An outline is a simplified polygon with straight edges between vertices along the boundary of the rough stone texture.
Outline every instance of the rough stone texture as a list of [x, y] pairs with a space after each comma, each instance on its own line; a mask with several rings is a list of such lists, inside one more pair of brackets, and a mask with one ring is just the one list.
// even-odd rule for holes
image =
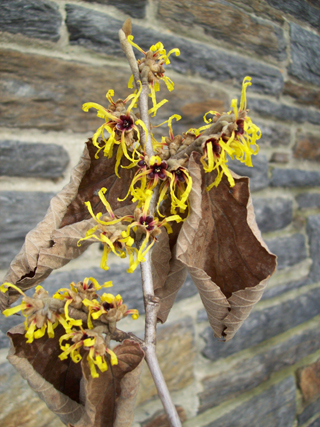
[[[153, 30], [133, 25], [132, 33], [135, 37], [134, 41], [145, 50], [149, 49], [151, 45], [161, 40], [168, 50], [176, 47], [180, 49], [181, 54], [178, 58], [172, 54], [170, 67], [180, 73], [199, 73], [202, 77], [234, 84], [233, 78], [237, 87], [241, 87], [243, 78], [249, 74], [252, 78], [252, 90], [270, 94], [277, 94], [282, 92], [283, 86], [283, 76], [279, 70], [256, 61], [233, 54], [231, 54], [196, 43], [191, 42], [179, 37], [161, 33]], [[84, 46], [90, 49], [97, 50], [111, 56], [123, 56], [118, 40], [118, 30], [122, 27], [122, 22], [103, 14], [72, 4], [66, 4], [67, 18], [66, 22], [70, 36], [70, 43]]]
[[114, 6], [123, 12], [129, 15], [134, 18], [141, 19], [145, 18], [147, 0], [135, 0], [134, 2], [131, 0], [120, 0], [122, 1], [116, 0], [84, 0], [85, 2], [92, 3], [98, 3], [100, 4]]
[[320, 280], [320, 215], [313, 215], [308, 218], [307, 223], [307, 231], [309, 239], [310, 256], [311, 256], [313, 262], [311, 267], [310, 276], [314, 281]]
[[273, 231], [278, 230], [284, 228], [291, 223], [292, 219], [293, 205], [293, 201], [287, 198], [278, 197], [276, 198], [253, 198], [253, 202], [256, 218], [256, 220], [260, 230], [263, 232]]
[[290, 128], [285, 126], [279, 125], [273, 125], [262, 123], [258, 121], [254, 120], [253, 122], [260, 128], [262, 134], [261, 139], [257, 142], [259, 142], [259, 146], [266, 147], [273, 147], [288, 146], [290, 143]]
[[303, 396], [305, 402], [311, 402], [315, 400], [320, 397], [320, 358], [319, 360], [310, 365], [309, 365], [298, 370], [298, 384]]
[[309, 4], [305, 1], [297, 0], [266, 0], [269, 5], [289, 14], [300, 20], [302, 20], [313, 26], [317, 29], [319, 29], [320, 17], [320, 11], [316, 8]]
[[317, 135], [315, 135], [308, 133], [304, 134], [298, 134], [296, 144], [293, 150], [293, 154], [295, 158], [303, 160], [308, 160], [320, 162], [320, 137]]
[[28, 143], [21, 143], [18, 141], [0, 141], [0, 175], [25, 177], [48, 178], [54, 179], [60, 177], [68, 164], [70, 159], [67, 151], [61, 146], [54, 144], [46, 144], [36, 143], [32, 144]]
[[299, 85], [291, 81], [287, 81], [284, 85], [284, 89], [283, 93], [290, 96], [294, 98], [297, 103], [309, 106], [314, 106], [320, 109], [320, 90], [316, 89], [307, 88]]
[[231, 44], [233, 49], [237, 47], [246, 51], [250, 50], [262, 56], [267, 55], [273, 56], [280, 61], [286, 59], [286, 44], [282, 29], [270, 22], [263, 21], [258, 18], [248, 14], [242, 8], [238, 8], [231, 4], [226, 2], [212, 1], [209, 2], [204, 0], [196, 1], [183, 0], [178, 3], [170, 0], [160, 0], [158, 9], [159, 19], [164, 20], [168, 23], [169, 28], [176, 28], [177, 24], [183, 26], [185, 31], [189, 31], [191, 26], [198, 25], [204, 28], [205, 33], [219, 40], [223, 40]]
[[316, 193], [302, 193], [296, 196], [296, 200], [298, 204], [300, 209], [315, 208], [320, 208], [320, 194]]
[[55, 195], [51, 193], [35, 192], [24, 192], [2, 191], [0, 194], [1, 211], [0, 216], [0, 232], [1, 236], [0, 255], [0, 268], [7, 268], [14, 257], [19, 251], [24, 241], [25, 236], [43, 217], [49, 205], [50, 199]]
[[199, 393], [200, 405], [199, 412], [202, 412], [210, 408], [218, 405], [224, 401], [235, 397], [254, 388], [263, 382], [269, 379], [271, 375], [285, 368], [292, 366], [301, 359], [318, 350], [318, 344], [320, 337], [320, 330], [316, 326], [311, 329], [303, 331], [298, 334], [291, 337], [287, 340], [268, 347], [265, 351], [248, 358], [232, 364], [228, 369], [220, 371], [213, 375], [207, 377], [202, 380], [203, 387], [203, 391]]
[[253, 112], [265, 117], [274, 117], [282, 121], [286, 121], [298, 123], [309, 122], [318, 126], [320, 122], [320, 112], [313, 110], [304, 108], [300, 108], [273, 102], [266, 99], [257, 99], [249, 97], [248, 100], [248, 106]]
[[[63, 427], [63, 425], [57, 416], [50, 411], [45, 404], [27, 384], [8, 361], [4, 361], [0, 365], [0, 402], [1, 406], [0, 421], [0, 425], [8, 427]], [[1, 354], [1, 355], [4, 360], [4, 354]]]
[[[110, 268], [107, 273], [99, 268], [94, 268], [68, 271], [64, 272], [57, 272], [49, 276], [41, 285], [52, 295], [63, 287], [68, 287], [72, 281], [76, 282], [81, 281], [86, 277], [94, 277], [101, 284], [112, 279], [115, 292], [120, 293], [128, 307], [138, 309], [142, 315], [144, 312], [144, 307], [141, 286], [141, 277], [139, 269], [130, 275], [126, 274], [127, 264], [125, 259], [123, 264], [110, 264]], [[0, 348], [8, 347], [9, 343], [6, 333], [10, 328], [22, 322], [22, 317], [18, 315], [8, 317], [0, 316]], [[198, 292], [189, 275], [185, 283], [178, 293], [176, 301], [191, 297]], [[29, 296], [33, 295], [34, 288], [26, 292]]]
[[[106, 89], [113, 88], [115, 92], [115, 99], [128, 96], [130, 92], [126, 87], [130, 74], [128, 69], [123, 70], [109, 65], [107, 69], [35, 55], [25, 55], [21, 53], [8, 51], [0, 51], [0, 86], [3, 102], [0, 108], [0, 124], [7, 127], [38, 128], [60, 130], [64, 129], [79, 132], [87, 132], [84, 138], [92, 136], [93, 132], [102, 124], [102, 120], [96, 117], [94, 110], [84, 114], [81, 107], [84, 102], [93, 101], [105, 106], [109, 105], [105, 98]], [[186, 131], [191, 127], [199, 127], [204, 124], [203, 117], [204, 113], [210, 110], [225, 111], [229, 109], [229, 102], [227, 96], [223, 91], [214, 89], [208, 85], [186, 82], [184, 78], [180, 77], [175, 79], [175, 90], [169, 93], [162, 83], [161, 94], [156, 96], [160, 101], [163, 97], [169, 100], [165, 107], [159, 110], [154, 120], [158, 124], [165, 120], [172, 114], [179, 114], [183, 117], [181, 121], [173, 123], [173, 129], [175, 133]], [[166, 125], [155, 129], [155, 136], [168, 135], [168, 129]]]
[[282, 333], [292, 328], [309, 320], [320, 313], [320, 288], [315, 288], [304, 293], [292, 299], [290, 299], [263, 309], [254, 311], [244, 323], [239, 330], [233, 339], [227, 342], [218, 341], [214, 336], [211, 328], [209, 326], [203, 331], [202, 336], [206, 340], [206, 345], [201, 353], [210, 360], [216, 360], [220, 358], [224, 358], [239, 351], [253, 346]]
[[307, 277], [304, 277], [298, 280], [288, 282], [284, 284], [278, 285], [271, 288], [267, 288], [263, 295], [261, 299], [267, 299], [274, 298], [292, 290], [301, 288], [302, 287], [312, 283], [311, 279]]
[[20, 53], [21, 52], [0, 49], [0, 89], [2, 103], [0, 107], [0, 126], [20, 128], [37, 128], [49, 130], [71, 130], [77, 132], [87, 132], [84, 136], [84, 143], [103, 122], [92, 109], [88, 114], [82, 111], [82, 104], [90, 101], [99, 103], [104, 106], [108, 105], [105, 95], [108, 89], [114, 88], [116, 98], [125, 97], [129, 94], [126, 83], [130, 76], [129, 70], [111, 66], [105, 67], [94, 66], [71, 62], [45, 56]]
[[272, 176], [270, 181], [270, 185], [276, 187], [290, 187], [288, 188], [297, 187], [308, 187], [315, 186], [315, 187], [320, 185], [320, 173], [316, 171], [310, 171], [294, 169], [286, 169], [274, 168], [272, 172]]
[[[302, 426], [303, 425], [312, 417], [319, 413], [320, 409], [320, 398], [315, 401], [311, 403], [307, 406], [304, 409], [302, 413], [297, 416], [298, 422], [298, 426]], [[320, 427], [320, 417], [319, 417], [311, 424], [307, 427]]]
[[[178, 321], [163, 325], [158, 328], [157, 337], [157, 354], [160, 366], [168, 387], [171, 392], [183, 389], [194, 381], [193, 366], [194, 360], [196, 353], [194, 343], [194, 328], [192, 319], [189, 317], [184, 317]], [[137, 400], [137, 404], [150, 400], [158, 394], [149, 370], [145, 363], [143, 370]]]
[[[304, 29], [298, 25], [292, 23], [290, 24], [291, 46], [291, 62], [289, 68], [289, 73], [294, 76], [303, 81], [306, 81], [313, 84], [320, 85], [320, 62], [318, 54], [320, 47], [320, 37], [309, 31]], [[319, 17], [320, 15], [318, 10], [318, 27], [319, 25]]]
[[229, 159], [228, 164], [231, 170], [238, 174], [242, 176], [246, 176], [250, 178], [250, 190], [255, 191], [260, 190], [267, 187], [269, 183], [268, 172], [268, 161], [266, 156], [262, 154], [257, 154], [256, 156], [252, 156], [252, 161], [253, 167], [249, 167], [242, 163], [236, 160]]
[[230, 0], [227, 2], [235, 4], [239, 8], [244, 10], [249, 13], [255, 14], [261, 18], [264, 18], [268, 20], [271, 20], [280, 24], [283, 24], [284, 21], [283, 14], [276, 9], [268, 5], [265, 1], [257, 0]]
[[[167, 416], [164, 412], [165, 411], [161, 410], [155, 413], [153, 417], [150, 418], [141, 424], [142, 427], [171, 427]], [[186, 415], [184, 409], [180, 406], [176, 406], [176, 409], [181, 421], [182, 422], [186, 421]]]
[[261, 427], [287, 427], [292, 426], [295, 418], [295, 385], [294, 378], [290, 376], [266, 390], [259, 395], [253, 397], [248, 401], [242, 404], [223, 416], [211, 423], [204, 426], [206, 427], [246, 427], [250, 426]]
[[48, 0], [0, 0], [1, 13], [0, 16], [0, 31], [6, 31], [15, 34], [19, 33], [31, 37], [53, 41], [57, 41], [60, 37], [60, 27], [62, 20], [57, 4]]
[[296, 264], [307, 258], [307, 255], [304, 235], [300, 234], [295, 234], [289, 237], [280, 237], [268, 240], [265, 241], [270, 251], [277, 255], [277, 269], [280, 270], [285, 268]]
[[289, 162], [290, 158], [290, 154], [288, 153], [280, 152], [276, 152], [278, 153], [273, 153], [271, 157], [270, 162], [279, 163], [280, 163], [284, 164]]

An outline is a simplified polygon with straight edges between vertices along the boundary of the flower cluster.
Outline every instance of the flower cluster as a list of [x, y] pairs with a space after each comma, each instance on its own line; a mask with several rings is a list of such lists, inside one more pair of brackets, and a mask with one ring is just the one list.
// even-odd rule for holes
[[26, 318], [24, 323], [26, 332], [27, 343], [32, 343], [36, 339], [43, 337], [47, 330], [48, 338], [54, 338], [54, 330], [60, 323], [68, 333], [73, 326], [81, 326], [83, 321], [67, 318], [58, 311], [64, 306], [56, 303], [40, 285], [36, 287], [33, 297], [28, 297], [15, 285], [6, 282], [0, 286], [0, 292], [6, 293], [10, 287], [16, 290], [23, 296], [21, 304], [3, 311], [3, 313], [6, 317], [17, 313], [21, 311], [22, 315]]

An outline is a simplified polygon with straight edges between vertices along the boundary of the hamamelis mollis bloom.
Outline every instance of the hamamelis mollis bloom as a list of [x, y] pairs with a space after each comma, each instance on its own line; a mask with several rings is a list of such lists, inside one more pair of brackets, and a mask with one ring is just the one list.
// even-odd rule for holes
[[[165, 75], [165, 71], [164, 64], [170, 64], [169, 56], [174, 52], [176, 56], [180, 56], [180, 50], [176, 48], [172, 49], [167, 53], [162, 43], [160, 42], [151, 46], [149, 50], [146, 52], [139, 46], [133, 42], [133, 35], [128, 35], [128, 42], [134, 47], [144, 54], [144, 58], [140, 59], [137, 61], [142, 80], [148, 80], [153, 106], [149, 111], [149, 114], [153, 114], [154, 117], [158, 109], [168, 101], [165, 99], [157, 104], [155, 91], [156, 92], [160, 90], [159, 80], [163, 80], [170, 92], [174, 89], [174, 84], [172, 80]], [[131, 76], [128, 85], [129, 89], [133, 87], [133, 76]]]
[[96, 291], [106, 287], [111, 287], [113, 282], [109, 281], [104, 283], [101, 287], [98, 282], [92, 277], [89, 278], [85, 278], [84, 281], [77, 284], [76, 285], [73, 281], [70, 285], [70, 289], [66, 288], [59, 289], [53, 296], [53, 298], [65, 301], [64, 310], [65, 317], [71, 326], [80, 326], [79, 321], [72, 319], [69, 315], [69, 306], [73, 307], [77, 309], [82, 309], [83, 299], [90, 300], [98, 297]]
[[64, 328], [66, 332], [70, 332], [73, 325], [81, 326], [82, 322], [81, 320], [73, 320], [68, 322], [63, 315], [59, 313], [60, 305], [55, 305], [53, 300], [48, 296], [48, 292], [44, 290], [41, 286], [36, 286], [34, 294], [32, 298], [27, 296], [15, 285], [9, 283], [3, 283], [0, 287], [1, 292], [6, 293], [9, 288], [13, 288], [23, 296], [21, 304], [3, 311], [3, 313], [6, 317], [17, 313], [20, 311], [26, 318], [24, 323], [26, 332], [27, 343], [32, 343], [36, 339], [43, 337], [47, 330], [48, 338], [54, 338], [54, 329], [58, 326], [59, 322]]
[[123, 304], [123, 301], [121, 295], [115, 296], [109, 293], [104, 293], [101, 297], [99, 302], [97, 299], [91, 300], [84, 299], [83, 304], [89, 309], [88, 318], [87, 322], [89, 329], [93, 329], [93, 326], [91, 318], [95, 320], [99, 319], [104, 322], [114, 326], [115, 329], [116, 322], [120, 321], [121, 319], [131, 315], [134, 320], [138, 319], [139, 315], [138, 310], [134, 309], [127, 310], [127, 304]]
[[[203, 155], [201, 159], [205, 172], [217, 171], [217, 176], [215, 180], [207, 189], [208, 192], [213, 186], [217, 186], [221, 180], [224, 173], [227, 177], [231, 187], [235, 185], [233, 177], [227, 166], [227, 154], [233, 159], [235, 158], [247, 166], [252, 167], [252, 163], [251, 156], [258, 154], [259, 148], [256, 142], [261, 136], [260, 130], [251, 120], [247, 113], [246, 89], [251, 83], [251, 77], [245, 77], [243, 81], [239, 110], [236, 99], [232, 100], [231, 104], [232, 110], [227, 113], [220, 114], [216, 112], [209, 112], [214, 115], [213, 124], [204, 126], [202, 129], [209, 128], [203, 135], [199, 135], [202, 142]], [[208, 123], [206, 116], [208, 113], [203, 118]]]
[[137, 249], [132, 247], [134, 240], [131, 236], [126, 233], [127, 226], [122, 224], [125, 222], [129, 223], [133, 221], [133, 216], [116, 217], [104, 195], [107, 191], [106, 188], [102, 188], [98, 194], [108, 213], [104, 215], [101, 212], [95, 215], [90, 202], [85, 202], [89, 212], [97, 223], [97, 225], [87, 231], [86, 235], [77, 242], [77, 245], [80, 246], [82, 240], [94, 239], [99, 241], [104, 244], [104, 248], [101, 260], [100, 267], [105, 270], [109, 269], [107, 262], [109, 253], [112, 252], [117, 256], [124, 258], [128, 255], [129, 257], [129, 268], [134, 262], [134, 258], [137, 253]]
[[129, 236], [132, 229], [135, 233], [137, 241], [144, 239], [140, 242], [136, 260], [127, 271], [132, 272], [136, 269], [140, 262], [145, 262], [145, 257], [156, 241], [157, 235], [161, 234], [161, 227], [164, 226], [169, 234], [173, 231], [169, 223], [170, 221], [181, 222], [182, 218], [178, 215], [172, 215], [163, 219], [162, 221], [155, 217], [150, 215], [149, 208], [153, 192], [150, 190], [146, 190], [147, 196], [142, 210], [137, 208], [134, 213], [134, 220], [127, 228], [126, 235]]
[[[111, 366], [118, 364], [118, 360], [116, 354], [106, 346], [103, 336], [96, 331], [80, 329], [80, 331], [73, 331], [62, 336], [59, 341], [60, 347], [63, 351], [59, 356], [60, 360], [65, 360], [70, 356], [74, 363], [79, 363], [82, 359], [80, 350], [88, 351], [87, 359], [90, 369], [91, 375], [94, 379], [100, 377], [96, 369], [96, 365], [101, 372], [105, 372], [108, 368], [107, 362], [105, 358], [109, 353]], [[69, 340], [70, 338], [74, 344], [70, 345], [69, 343], [63, 344], [63, 342]]]
[[[112, 98], [114, 94], [114, 90], [109, 90], [106, 96], [110, 103], [108, 110], [99, 104], [91, 102], [83, 104], [83, 109], [86, 113], [91, 108], [97, 109], [97, 116], [101, 118], [105, 119], [106, 123], [99, 127], [93, 136], [92, 140], [93, 144], [98, 148], [96, 155], [97, 159], [100, 151], [104, 149], [104, 155], [111, 158], [113, 154], [113, 149], [114, 145], [118, 146], [116, 158], [115, 173], [119, 178], [118, 169], [123, 155], [131, 162], [135, 162], [135, 156], [137, 147], [140, 141], [140, 136], [139, 125], [143, 128], [148, 136], [148, 132], [145, 125], [142, 120], [138, 119], [131, 111], [137, 102], [141, 92], [142, 86], [140, 82], [140, 88], [137, 92], [128, 96], [124, 101], [120, 100], [114, 102]], [[99, 144], [97, 140], [100, 136], [105, 144]], [[105, 138], [104, 131], [109, 133], [108, 139]], [[126, 105], [130, 99], [132, 101], [127, 108]], [[132, 152], [130, 157], [128, 150]]]

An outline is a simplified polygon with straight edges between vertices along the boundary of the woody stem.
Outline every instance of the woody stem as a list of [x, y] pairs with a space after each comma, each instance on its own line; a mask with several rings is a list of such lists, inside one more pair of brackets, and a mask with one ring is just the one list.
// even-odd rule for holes
[[148, 139], [146, 134], [142, 128], [140, 132], [141, 136], [142, 144], [145, 148], [146, 154], [150, 157], [154, 154], [151, 137], [150, 130], [149, 115], [148, 110], [148, 106], [149, 84], [146, 78], [141, 79], [138, 67], [136, 58], [134, 54], [133, 49], [131, 45], [128, 41], [124, 31], [120, 28], [119, 34], [119, 38], [121, 45], [122, 49], [125, 54], [131, 69], [134, 78], [136, 89], [139, 90], [140, 88], [140, 82], [142, 79], [142, 88], [141, 93], [139, 99], [139, 103], [140, 117], [143, 122], [148, 130]]
[[144, 297], [145, 311], [145, 345], [144, 347], [146, 360], [158, 392], [159, 397], [162, 403], [171, 426], [172, 427], [181, 427], [181, 423], [163, 376], [156, 353], [156, 336], [157, 314], [159, 310], [159, 298], [154, 295], [151, 264], [151, 256], [150, 251], [145, 256], [146, 260], [142, 263], [140, 263], [143, 293]]

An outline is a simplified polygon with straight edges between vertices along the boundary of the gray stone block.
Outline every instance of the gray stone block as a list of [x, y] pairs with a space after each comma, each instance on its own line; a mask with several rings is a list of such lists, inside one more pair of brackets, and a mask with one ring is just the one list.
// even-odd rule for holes
[[266, 427], [287, 427], [292, 426], [295, 418], [295, 412], [296, 408], [295, 401], [295, 382], [293, 376], [287, 378], [272, 386], [267, 390], [245, 402], [213, 422], [209, 423], [205, 427]]
[[57, 4], [48, 0], [0, 0], [1, 13], [0, 16], [0, 31], [6, 31], [15, 34], [19, 33], [31, 37], [53, 41], [57, 41], [60, 37], [60, 28], [62, 20]]
[[294, 234], [293, 236], [287, 237], [283, 237], [266, 240], [266, 243], [270, 251], [276, 255], [277, 255], [277, 269], [280, 270], [285, 268], [296, 264], [307, 258], [307, 255], [305, 241], [305, 237], [301, 234]]
[[0, 175], [26, 177], [49, 178], [53, 179], [60, 177], [68, 164], [70, 159], [67, 151], [61, 146], [55, 144], [27, 143], [21, 143], [17, 141], [0, 141]]
[[300, 209], [316, 208], [320, 208], [320, 194], [316, 193], [302, 193], [296, 196], [296, 200], [298, 204]]
[[294, 169], [286, 169], [274, 168], [272, 171], [272, 177], [271, 175], [270, 185], [276, 187], [305, 187], [320, 186], [320, 172], [316, 171], [310, 171]]
[[[218, 405], [224, 401], [235, 397], [254, 388], [263, 382], [267, 381], [271, 375], [281, 370], [289, 367], [293, 365], [303, 358], [313, 353], [318, 350], [318, 343], [320, 339], [320, 332], [319, 328], [312, 328], [293, 336], [287, 340], [273, 345], [269, 347], [262, 353], [257, 354], [249, 358], [242, 360], [235, 364], [231, 363], [229, 369], [207, 377], [202, 381], [203, 391], [199, 393], [200, 405], [199, 412], [202, 412], [210, 408]], [[313, 414], [307, 417], [310, 418]]]
[[[320, 61], [318, 53], [320, 49], [320, 37], [317, 35], [305, 29], [294, 23], [290, 23], [291, 47], [291, 62], [289, 68], [289, 73], [301, 80], [320, 86]], [[319, 29], [320, 18], [320, 14], [318, 10], [318, 27]]]
[[258, 142], [259, 145], [265, 147], [277, 147], [288, 146], [290, 143], [290, 128], [286, 126], [278, 125], [271, 125], [259, 122], [260, 121], [252, 120], [260, 129], [262, 134], [261, 138]]
[[312, 283], [311, 279], [307, 277], [304, 277], [300, 279], [295, 281], [291, 281], [284, 284], [278, 285], [271, 288], [267, 288], [265, 292], [263, 294], [261, 299], [267, 299], [274, 298], [292, 290], [301, 288], [302, 287]]
[[320, 123], [320, 114], [318, 111], [305, 108], [292, 107], [292, 106], [281, 104], [278, 102], [273, 102], [266, 99], [258, 99], [250, 97], [248, 99], [248, 107], [252, 112], [260, 114], [263, 117], [273, 117], [282, 121], [287, 121], [297, 123], [301, 123], [308, 122], [317, 125]]
[[318, 418], [311, 423], [308, 427], [320, 427], [320, 417]]
[[[297, 416], [298, 422], [298, 426], [301, 426], [307, 422], [310, 418], [314, 416], [318, 413], [320, 412], [320, 398], [315, 401], [311, 403], [307, 406], [304, 409], [302, 413]], [[320, 425], [320, 416], [318, 419], [314, 421], [315, 424], [312, 423], [309, 427], [313, 426], [314, 427], [319, 427]]]
[[299, 20], [304, 21], [318, 29], [320, 24], [320, 11], [318, 8], [314, 7], [305, 1], [295, 0], [266, 0], [269, 5], [286, 13], [290, 14]]
[[[172, 54], [170, 68], [182, 74], [189, 73], [193, 74], [197, 73], [203, 77], [212, 80], [231, 82], [235, 79], [240, 89], [244, 76], [251, 75], [253, 84], [251, 89], [258, 92], [273, 94], [278, 94], [282, 92], [283, 86], [283, 76], [279, 70], [261, 63], [235, 54], [231, 54], [189, 41], [179, 37], [166, 34], [150, 29], [133, 25], [134, 42], [138, 44], [143, 50], [148, 50], [152, 44], [162, 41], [168, 51], [176, 46], [182, 52], [178, 58]], [[66, 4], [67, 17], [66, 22], [69, 33], [70, 43], [84, 46], [90, 49], [97, 50], [111, 56], [123, 55], [118, 39], [118, 32], [122, 25], [122, 22], [98, 12], [72, 4]]]
[[291, 223], [292, 219], [293, 207], [293, 201], [287, 198], [278, 197], [276, 198], [253, 198], [253, 204], [255, 212], [257, 224], [262, 232], [266, 232], [278, 230], [284, 228]]
[[320, 215], [313, 215], [308, 218], [307, 223], [307, 232], [309, 240], [310, 255], [312, 259], [312, 264], [310, 274], [311, 279], [315, 281], [320, 281]]
[[141, 19], [145, 18], [145, 11], [147, 3], [148, 0], [120, 0], [122, 1], [116, 0], [84, 0], [85, 2], [92, 3], [98, 3], [106, 5], [114, 6], [123, 12], [132, 17], [137, 19]]
[[0, 202], [1, 206], [0, 215], [0, 233], [1, 237], [0, 254], [0, 268], [7, 268], [14, 257], [20, 250], [24, 242], [25, 235], [42, 220], [49, 206], [50, 199], [53, 197], [53, 193], [36, 192], [2, 191], [0, 194]]
[[248, 319], [243, 324], [233, 339], [227, 342], [218, 341], [214, 336], [211, 327], [205, 328], [201, 336], [206, 340], [206, 344], [202, 352], [204, 356], [211, 360], [216, 360], [220, 358], [224, 358], [230, 355], [260, 343], [284, 332], [294, 327], [307, 321], [320, 314], [320, 288], [316, 288], [308, 291], [296, 297], [251, 313]]
[[260, 153], [255, 156], [252, 156], [252, 161], [253, 167], [249, 167], [235, 159], [234, 160], [228, 159], [228, 165], [232, 171], [242, 176], [246, 176], [250, 178], [250, 190], [255, 191], [260, 190], [267, 187], [269, 183], [268, 172], [268, 161], [266, 156]]

